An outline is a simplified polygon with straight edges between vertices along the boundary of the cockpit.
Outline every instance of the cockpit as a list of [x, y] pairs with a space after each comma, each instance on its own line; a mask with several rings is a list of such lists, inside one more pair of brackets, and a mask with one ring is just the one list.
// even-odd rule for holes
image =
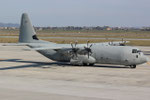
[[133, 49], [132, 48], [132, 53], [141, 53], [142, 51], [141, 50]]
[[140, 58], [138, 57], [143, 55], [143, 52], [141, 50], [137, 49], [132, 49], [132, 54], [136, 55], [136, 58]]
[[[137, 64], [141, 64], [146, 62], [149, 61], [149, 58], [145, 56], [141, 50], [137, 48], [133, 48], [129, 50], [131, 50], [130, 54], [131, 53], [133, 54], [130, 56], [134, 63], [135, 61], [136, 63]], [[129, 59], [129, 58], [128, 57], [128, 59]]]

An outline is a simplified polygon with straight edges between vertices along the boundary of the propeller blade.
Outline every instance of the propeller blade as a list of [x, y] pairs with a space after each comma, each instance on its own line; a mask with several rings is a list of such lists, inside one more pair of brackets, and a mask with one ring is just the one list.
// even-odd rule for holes
[[88, 58], [89, 60], [89, 56], [90, 56], [88, 51]]
[[71, 43], [71, 47], [74, 48], [72, 42]]
[[78, 42], [79, 41], [75, 41], [75, 48], [77, 46]]
[[77, 54], [76, 53], [74, 54], [75, 58], [77, 58]]
[[124, 44], [126, 44], [126, 41], [124, 41]]
[[89, 43], [90, 41], [88, 39], [87, 43], [87, 47], [84, 47], [86, 53], [88, 57], [89, 60], [90, 53], [91, 55], [92, 53], [91, 48], [93, 44], [92, 43], [89, 47]]
[[124, 40], [122, 37], [122, 44]]
[[89, 48], [90, 48], [94, 45], [92, 43]]
[[87, 40], [87, 48], [89, 44], [89, 40]]
[[113, 45], [113, 41], [111, 41], [112, 46]]
[[71, 41], [71, 45], [72, 49], [71, 52], [72, 57], [77, 57], [79, 55], [77, 53], [79, 49], [77, 48], [76, 47], [78, 43], [78, 40], [77, 42], [76, 40], [74, 45]]

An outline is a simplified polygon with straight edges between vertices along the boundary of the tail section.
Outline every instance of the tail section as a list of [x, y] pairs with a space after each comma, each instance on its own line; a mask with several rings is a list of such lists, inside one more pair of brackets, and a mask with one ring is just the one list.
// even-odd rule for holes
[[43, 43], [47, 41], [45, 41], [39, 40], [36, 35], [36, 33], [34, 29], [28, 16], [26, 13], [23, 13], [22, 15], [20, 28], [19, 41], [21, 43]]

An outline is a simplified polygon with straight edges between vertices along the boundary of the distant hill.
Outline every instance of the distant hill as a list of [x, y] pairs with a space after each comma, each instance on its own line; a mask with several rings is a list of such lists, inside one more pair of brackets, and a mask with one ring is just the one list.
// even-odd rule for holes
[[0, 27], [19, 27], [19, 24], [9, 23], [1, 23], [0, 21]]

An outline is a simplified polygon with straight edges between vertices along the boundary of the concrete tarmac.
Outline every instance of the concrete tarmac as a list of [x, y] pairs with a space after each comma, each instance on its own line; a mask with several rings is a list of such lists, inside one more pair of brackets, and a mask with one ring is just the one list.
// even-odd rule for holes
[[[88, 66], [89, 67], [77, 66], [73, 66], [66, 64], [62, 64], [54, 62], [46, 58], [40, 54], [33, 50], [29, 51], [27, 46], [3, 46], [0, 43], [0, 100], [150, 100], [150, 65], [145, 64], [137, 66], [137, 69], [131, 69], [127, 67], [122, 66], [108, 65], [95, 65], [94, 67]], [[147, 56], [150, 57], [150, 47], [138, 47], [146, 52]]]

